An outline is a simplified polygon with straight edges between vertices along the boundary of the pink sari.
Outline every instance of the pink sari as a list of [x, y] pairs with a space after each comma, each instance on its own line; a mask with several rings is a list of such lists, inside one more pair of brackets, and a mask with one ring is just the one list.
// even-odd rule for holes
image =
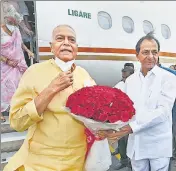
[[22, 41], [21, 35], [18, 29], [15, 29], [12, 34], [11, 38], [10, 39], [7, 43], [1, 44], [1, 55], [13, 61], [19, 62], [18, 63], [16, 67], [14, 67], [14, 68], [8, 65], [3, 62], [1, 62], [1, 112], [3, 112], [7, 110], [9, 108], [11, 99], [16, 90], [18, 86], [18, 84], [23, 73], [26, 71], [27, 67], [24, 56], [23, 51], [21, 47]]

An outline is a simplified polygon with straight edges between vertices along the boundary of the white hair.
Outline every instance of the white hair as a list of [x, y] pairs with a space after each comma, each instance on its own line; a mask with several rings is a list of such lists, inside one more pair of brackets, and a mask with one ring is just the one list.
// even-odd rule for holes
[[52, 35], [52, 39], [53, 39], [53, 35], [55, 31], [55, 30], [61, 27], [67, 27], [71, 29], [75, 34], [76, 36], [76, 33], [74, 29], [72, 29], [74, 28], [69, 25], [65, 24], [62, 24], [57, 26], [53, 29]]
[[17, 12], [13, 5], [12, 6], [9, 2], [5, 1], [6, 2], [1, 2], [1, 22], [4, 23], [8, 22], [7, 18], [10, 17], [14, 18], [19, 24], [23, 19], [23, 16]]

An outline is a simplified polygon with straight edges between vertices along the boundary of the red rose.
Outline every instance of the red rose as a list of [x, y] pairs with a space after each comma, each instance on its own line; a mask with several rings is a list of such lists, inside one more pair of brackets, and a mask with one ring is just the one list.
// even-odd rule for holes
[[67, 101], [66, 103], [66, 107], [70, 108], [72, 113], [89, 118], [91, 118], [97, 121], [104, 122], [115, 122], [120, 120], [125, 122], [129, 120], [135, 114], [135, 110], [133, 106], [133, 103], [129, 97], [119, 89], [113, 88], [106, 86], [94, 86], [90, 87], [85, 87], [73, 93], [73, 94], [69, 96]]
[[125, 113], [124, 111], [122, 115], [121, 116], [121, 120], [124, 122], [126, 122], [131, 118], [130, 113], [125, 111]]
[[110, 123], [114, 123], [120, 120], [121, 119], [120, 115], [113, 115], [109, 116], [109, 121]]
[[104, 122], [106, 122], [108, 119], [108, 114], [101, 114], [99, 117], [99, 121]]

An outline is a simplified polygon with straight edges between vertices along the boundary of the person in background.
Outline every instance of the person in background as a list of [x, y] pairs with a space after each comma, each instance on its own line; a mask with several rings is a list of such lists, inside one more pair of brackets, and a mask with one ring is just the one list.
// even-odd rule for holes
[[[7, 13], [7, 10], [10, 15], [13, 15], [15, 9], [17, 15], [15, 16], [19, 18], [20, 18], [20, 22], [18, 24], [20, 31], [23, 30], [23, 32], [24, 32], [30, 36], [33, 36], [33, 32], [30, 30], [30, 26], [26, 19], [27, 18], [23, 16], [27, 14], [27, 8], [24, 2], [25, 1], [19, 1], [5, 0], [5, 2], [4, 0], [2, 4], [3, 8], [3, 10], [6, 14]], [[13, 8], [11, 7], [12, 5], [13, 7]]]
[[173, 122], [173, 157], [175, 168], [176, 166], [176, 101], [175, 99], [173, 110], [172, 108]]
[[134, 73], [134, 68], [133, 70], [131, 66], [127, 67], [126, 65], [125, 69], [124, 67], [121, 72], [122, 72], [122, 80], [114, 86], [114, 87], [119, 89], [124, 92], [125, 81], [128, 77]]
[[174, 69], [174, 65], [171, 65], [169, 68], [167, 67], [162, 66], [160, 62], [160, 58], [158, 56], [158, 60], [157, 65], [161, 68], [175, 75], [176, 75], [176, 71]]
[[176, 65], [171, 65], [169, 68], [173, 70], [176, 70]]
[[[176, 168], [176, 101], [175, 99], [174, 105], [172, 111], [172, 116], [173, 130], [173, 155], [172, 159], [174, 160], [175, 166]], [[158, 66], [163, 69], [175, 75], [176, 77], [176, 70], [172, 69], [172, 67], [167, 68], [161, 65], [160, 62], [160, 58], [158, 58]], [[175, 65], [170, 65], [173, 66]]]
[[[126, 153], [127, 144], [128, 136], [128, 135], [122, 138], [118, 141], [118, 147], [112, 155], [116, 155], [116, 154], [120, 153], [121, 158], [120, 161], [120, 165], [117, 165], [117, 166], [113, 168], [117, 170], [124, 168], [125, 167], [131, 167], [130, 164], [130, 162]], [[125, 90], [125, 82], [128, 77], [134, 73], [134, 67], [133, 63], [127, 63], [124, 65], [124, 69], [122, 69], [122, 79], [119, 83], [114, 86], [114, 87], [119, 89], [124, 92]]]
[[[18, 2], [19, 10], [20, 14], [22, 14], [24, 22], [27, 28], [32, 32], [32, 28], [29, 22], [29, 12], [27, 7], [24, 1], [18, 1], [17, 4]], [[25, 29], [20, 29], [20, 30], [22, 37], [23, 42], [28, 49], [30, 49], [30, 43], [32, 40], [32, 36], [28, 34], [23, 30]], [[27, 52], [24, 51], [24, 54], [26, 62], [28, 66], [29, 67], [31, 63], [30, 64], [30, 59]]]
[[[28, 19], [29, 15], [28, 9], [24, 1], [15, 1], [9, 0], [4, 2], [11, 4], [9, 5], [13, 5], [13, 6], [18, 14], [20, 14], [21, 18], [22, 18], [20, 24], [19, 22], [19, 27], [23, 42], [25, 46], [29, 49], [30, 49], [30, 41], [32, 41], [32, 37], [34, 33], [33, 32], [30, 24], [29, 23]], [[30, 57], [26, 51], [24, 51], [25, 60], [27, 64], [27, 66], [30, 66]]]
[[130, 121], [129, 124], [120, 129], [120, 131], [99, 131], [99, 136], [104, 138], [105, 137], [112, 141], [115, 141], [129, 134], [128, 142], [127, 147], [127, 155], [131, 160], [132, 169], [136, 171], [149, 171], [151, 168], [151, 171], [168, 171], [169, 167], [170, 159], [172, 156], [172, 110], [173, 106], [176, 96], [176, 85], [172, 83], [176, 80], [174, 75], [164, 70], [157, 66], [157, 64], [160, 48], [160, 44], [158, 40], [153, 36], [153, 33], [148, 33], [137, 42], [136, 47], [136, 58], [140, 61], [141, 65], [141, 69], [137, 71], [126, 80], [125, 85], [125, 93], [130, 97], [134, 104], [136, 111], [135, 115], [134, 120]]
[[34, 56], [32, 52], [23, 44], [20, 32], [18, 28], [18, 25], [21, 21], [21, 17], [16, 11], [12, 5], [7, 4], [3, 4], [3, 9], [1, 5], [1, 17], [3, 16], [5, 18], [1, 18], [1, 57], [0, 56], [1, 62], [1, 121], [5, 123], [5, 119], [2, 113], [3, 112], [8, 111], [10, 104], [11, 99], [18, 86], [19, 81], [23, 73], [26, 71], [27, 67], [26, 63], [24, 58], [23, 49], [28, 53], [30, 57]]
[[125, 63], [124, 65], [124, 69], [126, 67], [131, 67], [134, 71], [134, 64], [132, 63]]

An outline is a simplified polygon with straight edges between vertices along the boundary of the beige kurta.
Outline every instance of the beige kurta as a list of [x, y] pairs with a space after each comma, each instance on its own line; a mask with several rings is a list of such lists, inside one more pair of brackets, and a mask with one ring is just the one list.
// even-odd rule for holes
[[90, 80], [94, 85], [95, 83], [91, 78], [87, 72], [82, 68], [77, 66], [73, 73], [74, 81], [73, 85], [57, 94], [52, 100], [48, 106], [46, 110], [41, 117], [38, 114], [33, 100], [43, 89], [47, 87], [54, 78], [61, 72], [60, 68], [56, 65], [54, 60], [52, 59], [35, 65], [34, 65], [27, 70], [23, 76], [18, 88], [13, 98], [12, 99], [10, 115], [10, 123], [11, 127], [18, 131], [24, 131], [29, 127], [27, 136], [21, 148], [10, 160], [4, 171], [12, 171], [18, 169], [20, 166], [25, 167], [25, 171], [82, 171], [84, 163], [86, 150], [86, 139], [84, 131], [84, 126], [80, 123], [73, 119], [68, 113], [64, 111], [64, 107], [68, 96], [77, 90], [83, 87], [86, 80]]

